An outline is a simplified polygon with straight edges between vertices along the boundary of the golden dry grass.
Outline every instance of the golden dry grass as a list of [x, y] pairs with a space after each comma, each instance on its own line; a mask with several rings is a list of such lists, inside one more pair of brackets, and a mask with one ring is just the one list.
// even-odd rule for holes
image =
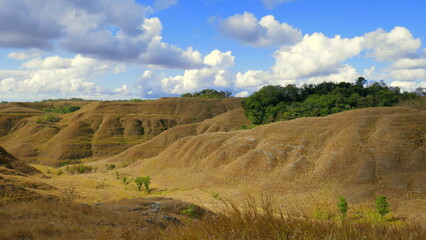
[[[176, 98], [165, 98], [156, 101], [138, 102], [122, 102], [116, 101], [106, 102], [90, 101], [73, 102], [67, 101], [63, 102], [59, 101], [36, 103], [11, 103], [0, 105], [0, 144], [14, 155], [35, 162], [57, 166], [60, 162], [65, 160], [78, 161], [82, 158], [92, 157], [96, 158], [103, 157], [111, 157], [131, 147], [146, 141], [173, 127], [184, 124], [199, 122], [213, 117], [240, 107], [241, 99], [234, 98], [224, 99], [198, 99]], [[37, 118], [44, 114], [41, 109], [45, 107], [57, 107], [66, 104], [80, 105], [80, 110], [67, 114], [59, 114], [61, 120], [55, 123], [41, 124], [36, 123]]]

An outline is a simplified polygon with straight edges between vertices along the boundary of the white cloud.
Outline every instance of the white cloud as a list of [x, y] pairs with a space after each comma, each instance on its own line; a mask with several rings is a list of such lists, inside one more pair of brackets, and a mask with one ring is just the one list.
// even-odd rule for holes
[[244, 91], [240, 92], [236, 94], [235, 93], [235, 97], [247, 97], [251, 94], [247, 91]]
[[396, 27], [388, 33], [381, 29], [377, 29], [376, 31], [365, 34], [365, 48], [373, 50], [367, 55], [375, 58], [380, 61], [393, 61], [402, 58], [407, 58], [415, 56], [416, 51], [420, 48], [421, 44], [420, 38], [414, 39], [412, 34], [407, 28], [401, 27]]
[[125, 84], [124, 84], [119, 88], [117, 88], [112, 91], [115, 93], [115, 94], [124, 96], [127, 95], [131, 95], [131, 91], [129, 87]]
[[[45, 49], [62, 48], [75, 53], [87, 55], [93, 58], [123, 62], [150, 65], [163, 68], [197, 68], [202, 67], [201, 54], [190, 47], [183, 49], [168, 43], [162, 42], [161, 32], [162, 28], [161, 21], [157, 18], [146, 18], [147, 14], [153, 11], [151, 7], [143, 6], [132, 0], [113, 1], [109, 0], [87, 1], [79, 1], [58, 0], [54, 1], [34, 0], [1, 0], [0, 6], [0, 46], [7, 47]], [[174, 4], [176, 0], [155, 1], [158, 7], [165, 7]], [[11, 57], [24, 58], [16, 54], [11, 54]], [[23, 12], [26, 14], [17, 14]]]
[[399, 59], [394, 62], [393, 61], [392, 68], [397, 69], [405, 69], [422, 68], [426, 68], [426, 58], [419, 58], [415, 59], [403, 58], [404, 59]]
[[235, 58], [236, 57], [232, 56], [232, 52], [231, 51], [225, 52], [225, 53], [218, 50], [213, 50], [211, 53], [204, 58], [204, 63], [209, 66], [211, 67], [220, 68], [228, 68], [232, 66], [233, 66]]
[[235, 85], [239, 88], [256, 88], [260, 86], [264, 85], [268, 83], [270, 78], [271, 78], [269, 73], [264, 71], [258, 70], [249, 70], [244, 73], [238, 72], [236, 75]]
[[[402, 89], [404, 91], [413, 91], [417, 88], [420, 87], [420, 84], [418, 84], [414, 81], [394, 81], [390, 83], [391, 88], [392, 87], [398, 87]], [[423, 84], [426, 83], [425, 81]]]
[[297, 79], [307, 77], [313, 77], [319, 75], [326, 75], [338, 72], [342, 62], [352, 57], [359, 55], [362, 49], [364, 38], [362, 37], [355, 37], [350, 39], [337, 36], [333, 38], [329, 38], [321, 33], [316, 33], [304, 36], [303, 41], [291, 47], [285, 47], [275, 52], [274, 57], [276, 58], [276, 62], [273, 68], [274, 73], [285, 79]]
[[403, 81], [409, 81], [422, 80], [426, 80], [426, 68], [422, 68], [424, 69], [400, 69], [392, 70], [391, 73], [392, 78], [396, 80]]
[[16, 94], [29, 95], [42, 95], [59, 94], [64, 95], [87, 94], [94, 95], [103, 94], [107, 95], [114, 94], [123, 94], [128, 88], [124, 85], [120, 91], [109, 91], [95, 84], [91, 79], [94, 75], [117, 72], [117, 68], [121, 68], [121, 66], [113, 63], [102, 62], [97, 60], [79, 55], [77, 55], [73, 58], [64, 58], [57, 56], [48, 57], [43, 59], [39, 58], [24, 62], [21, 66], [22, 70], [12, 72], [10, 71], [0, 71], [0, 92], [11, 92]]
[[168, 8], [172, 6], [177, 4], [178, 2], [178, 0], [155, 0], [154, 3], [154, 7], [159, 10], [163, 10]]
[[43, 53], [41, 50], [37, 49], [31, 49], [27, 51], [15, 52], [11, 52], [6, 56], [9, 58], [17, 60], [25, 60], [31, 58], [39, 57]]
[[345, 65], [345, 66], [339, 69], [337, 73], [333, 73], [328, 75], [324, 75], [308, 78], [307, 82], [311, 84], [318, 84], [322, 82], [343, 82], [341, 81], [351, 82], [353, 81], [360, 76], [354, 67], [349, 65]]
[[267, 15], [259, 20], [251, 13], [246, 12], [243, 14], [237, 14], [225, 19], [219, 20], [218, 27], [219, 32], [225, 36], [239, 41], [245, 44], [256, 47], [293, 45], [301, 40], [301, 32], [290, 25], [286, 23], [280, 23], [271, 15]]
[[149, 95], [153, 97], [160, 96], [163, 94], [174, 94], [174, 95], [197, 91], [207, 88], [215, 87], [218, 88], [222, 88], [231, 87], [233, 78], [233, 76], [227, 69], [233, 66], [234, 62], [234, 57], [230, 51], [226, 52], [222, 52], [218, 50], [214, 50], [204, 58], [203, 64], [206, 66], [199, 69], [188, 69], [184, 71], [183, 75], [178, 75], [165, 77], [163, 74], [156, 74], [152, 71], [145, 71], [141, 77], [138, 84], [142, 95], [146, 97]]

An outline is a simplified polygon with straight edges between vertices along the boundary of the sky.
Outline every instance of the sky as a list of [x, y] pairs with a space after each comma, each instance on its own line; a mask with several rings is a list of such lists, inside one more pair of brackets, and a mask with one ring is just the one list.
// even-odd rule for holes
[[136, 98], [149, 99], [171, 96], [179, 96], [184, 93], [200, 91], [207, 88], [230, 91], [237, 97], [245, 97], [266, 85], [317, 84], [325, 81], [342, 82], [354, 82], [360, 75], [370, 82], [384, 80], [387, 85], [409, 91], [426, 86], [426, 0], [362, 0], [352, 1], [330, 0], [92, 0], [0, 0], [0, 101], [33, 101], [47, 99], [79, 97], [87, 99], [111, 100]]

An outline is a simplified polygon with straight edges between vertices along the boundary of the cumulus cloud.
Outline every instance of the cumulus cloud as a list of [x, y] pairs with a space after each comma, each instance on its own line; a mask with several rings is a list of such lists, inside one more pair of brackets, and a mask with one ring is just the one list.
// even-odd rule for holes
[[367, 56], [373, 57], [380, 61], [393, 61], [402, 58], [409, 58], [415, 56], [416, 52], [420, 47], [421, 43], [420, 39], [415, 39], [411, 33], [407, 28], [401, 27], [396, 27], [389, 32], [386, 32], [382, 29], [377, 29], [376, 31], [365, 34], [365, 47], [372, 50]]
[[350, 82], [354, 80], [360, 76], [361, 75], [357, 73], [357, 71], [354, 67], [347, 64], [346, 65], [338, 69], [338, 72], [327, 75], [324, 75], [312, 77], [307, 80], [307, 83], [314, 84], [318, 84], [322, 82], [340, 82], [345, 81]]
[[244, 91], [240, 92], [236, 94], [235, 93], [235, 97], [247, 97], [251, 94], [247, 91]]
[[426, 81], [425, 81], [418, 83], [414, 81], [394, 81], [390, 83], [390, 86], [394, 87], [398, 87], [404, 91], [413, 91], [417, 88], [419, 87], [424, 88], [426, 87]]
[[397, 69], [405, 69], [426, 68], [426, 58], [418, 58], [414, 59], [404, 58], [403, 59], [399, 59], [392, 64], [392, 68]]
[[[51, 49], [55, 47], [64, 48], [75, 53], [88, 55], [94, 58], [129, 62], [168, 68], [195, 68], [202, 67], [202, 60], [199, 53], [191, 48], [183, 49], [168, 43], [163, 42], [161, 34], [162, 27], [161, 22], [158, 18], [146, 18], [147, 14], [152, 13], [152, 8], [140, 5], [133, 0], [112, 1], [108, 0], [90, 1], [76, 0], [72, 1], [64, 0], [49, 1], [49, 3], [43, 0], [24, 0], [20, 1], [10, 0], [1, 0], [0, 6], [0, 46], [7, 47], [26, 48]], [[157, 7], [165, 7], [177, 1], [156, 1]]]
[[286, 23], [280, 23], [271, 15], [264, 16], [259, 20], [251, 13], [246, 12], [243, 14], [237, 14], [225, 19], [220, 19], [217, 26], [220, 33], [225, 36], [239, 41], [244, 44], [256, 47], [275, 46], [291, 45], [296, 43], [301, 40], [301, 32], [290, 25]]
[[219, 89], [224, 88], [231, 87], [233, 76], [227, 69], [233, 66], [234, 62], [234, 57], [230, 51], [226, 52], [222, 52], [218, 50], [213, 50], [211, 53], [204, 57], [203, 63], [205, 67], [198, 69], [186, 69], [182, 75], [168, 76], [167, 77], [162, 74], [157, 74], [149, 70], [145, 71], [141, 77], [138, 84], [143, 97], [155, 97], [160, 96], [163, 94], [171, 94], [175, 95], [197, 91], [207, 88], [215, 87]]
[[128, 89], [125, 85], [119, 90], [110, 91], [95, 84], [90, 78], [96, 75], [122, 71], [122, 66], [112, 63], [101, 62], [91, 58], [85, 57], [81, 55], [77, 55], [73, 58], [64, 58], [57, 56], [53, 56], [45, 58], [38, 58], [25, 62], [21, 66], [22, 70], [12, 71], [8, 71], [0, 70], [0, 92], [11, 92], [19, 94], [60, 94], [64, 95], [81, 94], [92, 94], [90, 95], [105, 94], [107, 95], [128, 93]]
[[295, 79], [307, 77], [313, 77], [317, 75], [326, 75], [338, 72], [340, 64], [344, 61], [352, 57], [359, 55], [363, 47], [364, 37], [355, 37], [350, 39], [337, 36], [330, 38], [321, 33], [315, 33], [311, 35], [305, 35], [302, 41], [294, 46], [287, 48], [282, 48], [274, 53], [274, 55], [276, 62], [273, 68], [274, 73], [279, 75], [286, 79]]
[[403, 81], [413, 81], [421, 79], [426, 79], [426, 68], [422, 68], [424, 69], [402, 69], [392, 70], [391, 72], [391, 76], [394, 78], [392, 79]]
[[39, 57], [43, 53], [41, 50], [37, 49], [30, 49], [30, 50], [18, 52], [11, 52], [6, 56], [9, 58], [17, 60], [25, 60], [31, 58]]

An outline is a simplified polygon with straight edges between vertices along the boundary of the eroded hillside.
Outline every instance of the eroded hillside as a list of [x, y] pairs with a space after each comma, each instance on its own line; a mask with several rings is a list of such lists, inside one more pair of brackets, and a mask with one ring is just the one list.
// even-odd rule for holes
[[378, 194], [386, 194], [396, 197], [417, 197], [424, 198], [426, 194], [426, 112], [403, 107], [392, 107], [388, 108], [373, 108], [349, 111], [324, 117], [312, 118], [304, 118], [259, 126], [253, 129], [228, 132], [205, 133], [200, 135], [187, 137], [177, 140], [156, 157], [136, 163], [127, 169], [128, 173], [149, 175], [161, 185], [173, 188], [183, 187], [192, 188], [222, 186], [231, 189], [250, 189], [256, 192], [273, 193], [307, 193], [311, 194], [329, 192], [333, 195], [343, 194], [353, 201], [363, 200]]
[[[168, 98], [164, 98], [159, 100], [143, 102], [102, 102], [94, 101], [90, 102], [44, 103], [12, 103], [0, 105], [0, 145], [17, 157], [49, 165], [57, 165], [70, 160], [78, 160], [86, 158], [100, 158], [111, 157], [131, 147], [147, 141], [168, 129], [184, 124], [197, 123], [240, 107], [240, 98], [213, 99]], [[81, 109], [75, 112], [67, 114], [58, 114], [60, 121], [56, 122], [39, 123], [38, 119], [48, 114], [41, 109], [55, 105], [71, 104], [80, 105]]]

